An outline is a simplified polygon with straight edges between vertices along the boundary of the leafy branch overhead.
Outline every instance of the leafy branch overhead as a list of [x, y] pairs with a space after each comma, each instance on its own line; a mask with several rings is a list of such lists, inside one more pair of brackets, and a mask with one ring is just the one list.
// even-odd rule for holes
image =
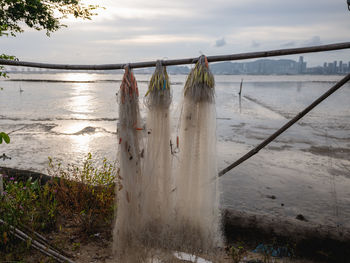
[[[4, 54], [0, 54], [0, 59], [11, 60], [19, 60], [14, 56], [12, 56]], [[0, 78], [2, 77], [6, 77], [4, 78], [8, 77], [6, 73], [7, 72], [1, 71], [4, 70], [4, 67], [0, 65]]]
[[93, 11], [100, 7], [97, 5], [84, 5], [81, 0], [0, 0], [0, 36], [5, 35], [10, 35], [14, 36], [18, 33], [23, 32], [23, 25], [25, 24], [29, 27], [38, 30], [46, 30], [47, 35], [61, 28], [67, 26], [61, 23], [61, 20], [71, 15], [77, 18], [88, 19], [97, 14]]

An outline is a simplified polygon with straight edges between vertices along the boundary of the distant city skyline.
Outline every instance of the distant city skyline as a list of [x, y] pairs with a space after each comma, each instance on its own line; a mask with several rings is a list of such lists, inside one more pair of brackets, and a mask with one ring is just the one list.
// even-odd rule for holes
[[[290, 59], [261, 59], [245, 62], [227, 62], [211, 63], [210, 68], [214, 74], [254, 74], [258, 75], [285, 74], [289, 75], [308, 74], [332, 75], [337, 74], [345, 74], [350, 73], [350, 61], [344, 61], [342, 60], [330, 62], [326, 61], [321, 65], [311, 67], [307, 67], [307, 61], [305, 61], [304, 56], [299, 56], [298, 61]], [[10, 73], [34, 73], [57, 72], [69, 72], [71, 71], [59, 70], [51, 70], [36, 68], [24, 67], [6, 66], [6, 71]], [[188, 74], [190, 70], [190, 66], [169, 66], [167, 71], [171, 74]], [[141, 69], [135, 69], [136, 73], [147, 74], [152, 74], [155, 68], [145, 68]], [[109, 73], [114, 73], [119, 71], [112, 70], [114, 71], [98, 71], [96, 72]], [[90, 71], [78, 71], [81, 72], [92, 72]]]

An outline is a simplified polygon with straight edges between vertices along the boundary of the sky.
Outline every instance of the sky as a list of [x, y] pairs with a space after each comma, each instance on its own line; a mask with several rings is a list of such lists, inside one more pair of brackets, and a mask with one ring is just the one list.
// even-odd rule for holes
[[[47, 37], [44, 31], [36, 31], [25, 27], [25, 32], [15, 37], [0, 37], [0, 53], [15, 55], [21, 60], [26, 61], [55, 63], [84, 64], [124, 63], [162, 59], [171, 59], [193, 57], [203, 54], [208, 55], [219, 55], [326, 44], [350, 41], [350, 12], [347, 7], [346, 0], [295, 0], [291, 1], [275, 0], [177, 0], [173, 1], [159, 0], [130, 0], [126, 1], [112, 0], [85, 0], [86, 3], [98, 4], [106, 8], [98, 10], [98, 15], [93, 17], [91, 21], [70, 18], [63, 22], [69, 26], [60, 30]], [[324, 61], [330, 62], [336, 60], [350, 61], [350, 50], [310, 54], [304, 56], [309, 66], [322, 65]], [[284, 58], [298, 59], [298, 56], [289, 56]]]

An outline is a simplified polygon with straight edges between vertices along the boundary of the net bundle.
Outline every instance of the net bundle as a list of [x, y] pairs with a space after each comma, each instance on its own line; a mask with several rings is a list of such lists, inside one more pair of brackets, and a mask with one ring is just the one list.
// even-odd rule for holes
[[120, 106], [119, 115], [119, 119], [120, 125], [124, 126], [127, 128], [137, 128], [137, 125], [140, 118], [139, 115], [139, 108], [138, 101], [139, 93], [137, 84], [136, 79], [132, 70], [126, 65], [125, 71], [120, 88], [119, 95], [119, 108]]
[[163, 66], [161, 61], [157, 61], [155, 71], [152, 76], [149, 85], [147, 93], [145, 94], [144, 103], [149, 109], [154, 108], [167, 108], [170, 106], [172, 99], [170, 88], [170, 83], [168, 74], [165, 66]]

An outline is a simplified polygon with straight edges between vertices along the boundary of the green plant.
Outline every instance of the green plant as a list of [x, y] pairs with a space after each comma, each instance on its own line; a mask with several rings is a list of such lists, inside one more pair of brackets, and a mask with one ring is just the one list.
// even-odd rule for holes
[[74, 242], [72, 245], [72, 250], [75, 251], [79, 249], [81, 244], [78, 242]]
[[[30, 177], [26, 182], [16, 181], [14, 177], [9, 178], [4, 174], [4, 190], [0, 198], [0, 218], [4, 223], [0, 224], [0, 250], [10, 252], [17, 247], [18, 243], [15, 239], [12, 227], [16, 227], [21, 229], [25, 228], [34, 231], [42, 231], [52, 229], [55, 225], [57, 213], [57, 208], [54, 194], [51, 188], [48, 184], [42, 186], [38, 180], [32, 181]], [[28, 247], [30, 244], [26, 244]]]
[[[9, 60], [16, 60], [18, 59], [14, 56], [10, 56], [5, 54], [0, 54], [0, 59]], [[2, 71], [5, 69], [4, 67], [0, 65], [0, 79], [1, 77], [8, 78], [8, 74], [7, 76], [6, 72]], [[1, 89], [2, 91], [2, 88]]]
[[60, 163], [56, 163], [49, 157], [49, 175], [56, 178], [53, 182], [54, 191], [57, 192], [56, 196], [58, 204], [58, 208], [61, 214], [76, 221], [84, 232], [89, 234], [97, 230], [98, 227], [107, 225], [112, 223], [114, 217], [115, 203], [115, 180], [118, 172], [114, 165], [104, 159], [101, 166], [96, 167], [93, 164], [92, 156], [90, 152], [84, 161], [82, 167], [74, 165], [68, 165], [65, 169]]
[[9, 135], [3, 132], [0, 132], [0, 143], [1, 145], [3, 141], [8, 144], [9, 142], [10, 144], [10, 137], [8, 136]]
[[247, 253], [247, 252], [243, 245], [242, 244], [238, 244], [237, 246], [232, 245], [229, 251], [231, 256], [234, 263], [239, 263]]

